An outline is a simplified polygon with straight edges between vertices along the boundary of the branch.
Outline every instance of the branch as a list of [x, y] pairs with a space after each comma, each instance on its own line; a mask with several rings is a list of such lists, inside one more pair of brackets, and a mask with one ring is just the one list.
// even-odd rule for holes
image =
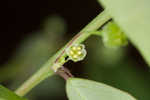
[[112, 18], [106, 13], [108, 12], [104, 11], [101, 13], [93, 20], [75, 36], [73, 38], [70, 42], [61, 49], [52, 57], [48, 60], [46, 64], [45, 64], [34, 74], [18, 88], [18, 89], [14, 92], [20, 96], [24, 96], [26, 94], [34, 87], [42, 81], [51, 76], [55, 74], [54, 70], [52, 69], [56, 67], [59, 68], [67, 61], [64, 61], [65, 55], [66, 57], [65, 49], [66, 49], [74, 44], [78, 44], [84, 41], [91, 35], [92, 35], [92, 31], [96, 31], [98, 29], [105, 23]]

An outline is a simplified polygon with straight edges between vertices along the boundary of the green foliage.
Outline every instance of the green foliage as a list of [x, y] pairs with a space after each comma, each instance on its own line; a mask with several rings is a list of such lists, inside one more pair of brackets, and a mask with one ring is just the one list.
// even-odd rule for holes
[[109, 22], [108, 24], [103, 27], [101, 34], [103, 41], [105, 46], [108, 47], [114, 48], [127, 45], [128, 43], [127, 39], [125, 35], [122, 31], [117, 25], [117, 24], [113, 22]]
[[122, 29], [130, 40], [142, 54], [145, 59], [150, 66], [150, 44], [149, 46], [150, 40], [150, 20], [150, 1], [148, 0], [99, 0], [104, 6], [108, 13], [112, 16], [115, 21]]
[[[83, 60], [86, 55], [86, 51], [84, 45], [80, 44], [84, 41], [90, 36], [95, 34], [96, 35], [101, 35], [105, 46], [112, 48], [120, 47], [121, 46], [125, 46], [128, 42], [126, 37], [123, 31], [124, 31], [131, 41], [141, 52], [146, 59], [150, 65], [150, 52], [149, 54], [150, 49], [149, 42], [150, 32], [149, 28], [150, 24], [150, 19], [149, 21], [150, 16], [149, 9], [150, 9], [149, 5], [150, 1], [146, 0], [141, 1], [137, 0], [114, 0], [116, 1], [108, 0], [101, 0], [106, 8], [106, 11], [99, 15], [89, 24], [82, 30], [66, 45], [51, 58], [50, 58], [46, 64], [29, 79], [21, 86], [16, 90], [16, 94], [10, 91], [2, 86], [0, 86], [0, 100], [25, 100], [15, 94], [23, 96], [31, 90], [35, 86], [48, 77], [54, 75], [58, 68], [63, 67], [61, 66], [69, 60], [65, 60], [66, 55], [70, 57], [68, 58], [75, 62]], [[117, 89], [101, 83], [94, 82], [89, 80], [75, 78], [71, 78], [67, 80], [66, 88], [68, 96], [70, 100], [137, 100], [127, 93]], [[28, 48], [21, 50], [20, 56], [11, 62], [17, 62], [15, 63], [11, 63], [18, 66], [22, 65], [27, 66], [25, 62], [31, 62], [35, 64], [37, 62], [36, 66], [39, 65], [40, 58], [48, 59], [44, 57], [49, 56], [49, 52], [48, 48], [49, 46], [49, 42], [56, 45], [58, 43], [53, 43], [51, 42], [57, 39], [58, 34], [53, 38], [51, 33], [58, 33], [65, 31], [65, 27], [60, 27], [65, 24], [64, 20], [54, 17], [48, 21], [52, 23], [46, 23], [46, 26], [42, 32], [47, 34], [35, 36], [34, 43], [32, 39], [29, 42]], [[111, 65], [116, 61], [119, 66], [118, 61], [121, 59], [118, 56], [119, 52], [117, 51], [111, 52], [105, 49], [102, 53], [104, 55], [103, 60], [110, 60], [105, 62]], [[116, 23], [112, 22], [107, 23], [103, 28], [102, 31], [97, 31], [103, 24], [107, 22], [110, 18], [109, 13], [113, 18]], [[92, 56], [100, 61], [96, 55]], [[133, 75], [126, 75], [132, 79]], [[18, 60], [18, 58], [24, 58], [24, 60]], [[49, 49], [53, 50], [53, 45]], [[13, 72], [12, 75], [6, 77], [10, 77], [15, 74]], [[32, 60], [34, 55], [34, 59], [37, 58], [36, 60]], [[98, 69], [97, 71], [99, 74], [100, 72]], [[93, 70], [94, 74], [97, 72]], [[109, 58], [109, 56], [113, 57], [110, 59]], [[109, 76], [109, 71], [107, 71]], [[32, 64], [29, 66], [33, 66]], [[119, 76], [118, 74], [117, 72], [117, 76]], [[136, 85], [139, 83], [138, 81]], [[140, 88], [140, 92], [142, 91]], [[120, 27], [116, 26], [119, 25]], [[92, 72], [92, 70], [89, 71]], [[121, 56], [121, 51], [120, 54]], [[89, 65], [91, 68], [90, 64]]]
[[24, 99], [18, 96], [14, 93], [1, 85], [0, 86], [0, 100], [26, 100], [28, 99]]
[[109, 86], [101, 83], [94, 82], [89, 80], [75, 78], [71, 78], [67, 80], [67, 92], [69, 99], [70, 100], [137, 100], [128, 94], [124, 92]]

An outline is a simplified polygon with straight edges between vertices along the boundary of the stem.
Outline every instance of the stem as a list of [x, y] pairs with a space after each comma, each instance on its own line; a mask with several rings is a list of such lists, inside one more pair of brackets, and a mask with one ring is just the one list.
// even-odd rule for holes
[[57, 68], [58, 66], [60, 67], [66, 62], [64, 61], [59, 61], [66, 56], [65, 49], [74, 44], [78, 44], [84, 41], [91, 35], [92, 35], [92, 32], [90, 31], [95, 31], [99, 28], [111, 18], [107, 13], [108, 12], [104, 11], [101, 13], [93, 20], [84, 28], [75, 36], [73, 38], [70, 42], [61, 49], [52, 57], [48, 60], [46, 64], [42, 67], [26, 81], [14, 92], [20, 96], [24, 96], [27, 93], [34, 87], [38, 84], [43, 80], [50, 76], [54, 75], [55, 72], [54, 72], [52, 68], [57, 64]]
[[66, 80], [67, 80], [72, 77], [73, 77], [73, 76], [68, 69], [63, 66], [57, 70], [56, 74], [57, 74]]
[[91, 33], [92, 35], [101, 36], [102, 34], [102, 30], [95, 30], [97, 31], [92, 31]]

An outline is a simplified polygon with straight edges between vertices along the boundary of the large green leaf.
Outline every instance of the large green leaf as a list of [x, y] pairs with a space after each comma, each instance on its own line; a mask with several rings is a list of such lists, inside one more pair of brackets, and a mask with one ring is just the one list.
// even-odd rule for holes
[[150, 0], [99, 0], [104, 6], [105, 8], [112, 17], [124, 31], [128, 37], [131, 41], [142, 54], [145, 59], [150, 66]]
[[137, 100], [135, 99], [130, 95], [122, 91], [117, 89], [101, 83], [99, 83], [92, 81], [83, 79], [75, 78], [71, 78], [67, 80], [67, 93], [69, 100]]
[[27, 100], [25, 99], [24, 99], [18, 96], [14, 93], [1, 85], [0, 86], [0, 100]]

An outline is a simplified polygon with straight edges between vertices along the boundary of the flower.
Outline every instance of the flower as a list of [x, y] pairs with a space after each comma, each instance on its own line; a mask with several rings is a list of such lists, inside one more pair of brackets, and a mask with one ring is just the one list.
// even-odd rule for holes
[[85, 46], [82, 44], [75, 44], [66, 49], [66, 54], [68, 55], [69, 59], [75, 62], [80, 61], [84, 59], [87, 53], [85, 49]]

